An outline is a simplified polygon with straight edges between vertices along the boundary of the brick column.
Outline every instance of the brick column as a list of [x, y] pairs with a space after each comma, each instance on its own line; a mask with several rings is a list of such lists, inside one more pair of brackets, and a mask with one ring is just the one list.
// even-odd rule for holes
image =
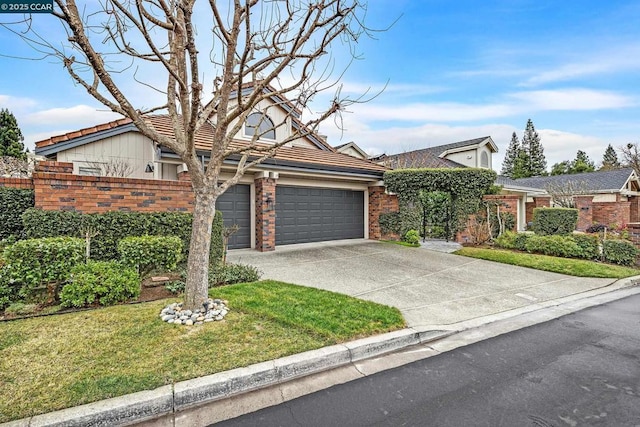
[[640, 221], [640, 197], [636, 196], [631, 196], [628, 198], [630, 205], [630, 212], [629, 223], [636, 223]]
[[368, 208], [369, 226], [369, 239], [375, 240], [379, 240], [383, 238], [390, 239], [399, 239], [398, 235], [383, 235], [379, 223], [380, 213], [399, 212], [399, 207], [398, 200], [396, 195], [390, 195], [385, 193], [385, 187], [381, 186], [368, 187], [368, 194], [369, 204]]
[[593, 224], [593, 196], [574, 196], [574, 200], [576, 207], [578, 210], [578, 216], [577, 231], [584, 231]]
[[254, 181], [255, 185], [255, 203], [256, 249], [262, 252], [275, 250], [275, 227], [276, 213], [275, 209], [276, 197], [276, 178], [270, 178], [268, 172], [257, 173]]

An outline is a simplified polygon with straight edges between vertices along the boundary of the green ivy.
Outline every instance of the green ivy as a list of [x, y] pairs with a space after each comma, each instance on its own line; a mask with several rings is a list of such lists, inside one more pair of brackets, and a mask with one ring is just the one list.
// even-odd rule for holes
[[440, 169], [426, 169], [402, 169], [384, 172], [384, 181], [388, 191], [397, 194], [400, 207], [400, 229], [401, 235], [410, 229], [421, 229], [420, 220], [423, 214], [421, 204], [420, 196], [430, 192], [437, 192], [448, 193], [450, 198], [450, 210], [451, 224], [450, 237], [462, 228], [469, 215], [477, 212], [483, 195], [489, 191], [497, 178], [496, 172], [490, 170], [474, 168]]
[[[180, 238], [183, 244], [183, 255], [187, 258], [191, 236], [192, 215], [188, 213], [174, 212], [160, 212], [150, 213], [113, 211], [99, 214], [84, 214], [66, 211], [48, 211], [37, 209], [29, 209], [22, 216], [25, 231], [29, 238], [68, 236], [84, 238], [87, 232], [91, 235], [91, 258], [95, 260], [115, 260], [119, 258], [117, 247], [118, 241], [124, 237], [135, 236], [153, 235], [176, 236]], [[223, 248], [223, 221], [221, 211], [216, 211], [212, 229], [210, 256], [212, 262], [222, 260]]]
[[19, 240], [26, 237], [23, 227], [21, 216], [26, 210], [34, 207], [34, 190], [20, 189], [4, 187], [0, 187], [0, 240], [11, 238]]

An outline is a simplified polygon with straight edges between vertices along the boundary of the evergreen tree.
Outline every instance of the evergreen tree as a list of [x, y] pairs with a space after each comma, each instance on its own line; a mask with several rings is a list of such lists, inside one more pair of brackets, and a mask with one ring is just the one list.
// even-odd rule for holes
[[559, 175], [570, 174], [571, 162], [566, 160], [558, 163], [556, 163], [552, 166], [550, 175], [554, 176]]
[[602, 165], [599, 170], [611, 170], [616, 169], [621, 167], [617, 154], [611, 144], [609, 144], [603, 156]]
[[502, 166], [501, 174], [508, 177], [513, 178], [513, 174], [514, 168], [520, 149], [520, 143], [516, 132], [513, 132], [511, 140], [506, 152], [505, 155]]
[[535, 128], [531, 119], [529, 119], [525, 129], [522, 141], [522, 149], [528, 154], [528, 176], [534, 176], [547, 175], [547, 164], [540, 138], [538, 134], [535, 130]]
[[14, 157], [20, 159], [26, 159], [25, 148], [23, 142], [24, 138], [13, 114], [7, 109], [0, 109], [0, 156], [5, 156]]
[[521, 148], [518, 153], [518, 155], [514, 163], [513, 171], [511, 177], [513, 179], [524, 178], [532, 176], [530, 173], [529, 158], [526, 151]]
[[593, 161], [591, 161], [587, 154], [581, 150], [577, 150], [576, 158], [572, 161], [569, 173], [574, 174], [578, 173], [591, 172], [595, 171], [595, 165]]

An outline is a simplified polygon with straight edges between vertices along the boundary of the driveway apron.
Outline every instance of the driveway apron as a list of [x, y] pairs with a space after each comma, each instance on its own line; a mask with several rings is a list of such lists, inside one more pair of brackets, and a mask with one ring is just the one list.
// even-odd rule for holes
[[251, 264], [263, 271], [263, 279], [270, 279], [332, 291], [395, 307], [401, 311], [410, 327], [446, 329], [448, 325], [583, 292], [609, 285], [616, 279], [581, 278], [464, 257], [428, 249], [429, 246], [410, 248], [388, 243], [360, 239], [352, 240], [282, 246], [271, 252], [261, 253], [254, 250], [231, 250], [228, 257], [231, 262]]

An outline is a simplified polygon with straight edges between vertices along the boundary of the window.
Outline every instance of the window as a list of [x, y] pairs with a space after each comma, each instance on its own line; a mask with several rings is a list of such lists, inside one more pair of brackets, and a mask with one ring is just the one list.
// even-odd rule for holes
[[80, 175], [91, 176], [101, 176], [102, 172], [101, 168], [97, 167], [88, 167], [80, 166], [78, 170], [78, 174]]
[[254, 135], [258, 135], [258, 138], [262, 139], [262, 138], [275, 140], [275, 127], [272, 120], [265, 114], [256, 112], [249, 115], [247, 118], [245, 125], [245, 136], [253, 137]]
[[487, 152], [483, 151], [481, 154], [481, 167], [484, 168], [489, 168], [489, 161]]

